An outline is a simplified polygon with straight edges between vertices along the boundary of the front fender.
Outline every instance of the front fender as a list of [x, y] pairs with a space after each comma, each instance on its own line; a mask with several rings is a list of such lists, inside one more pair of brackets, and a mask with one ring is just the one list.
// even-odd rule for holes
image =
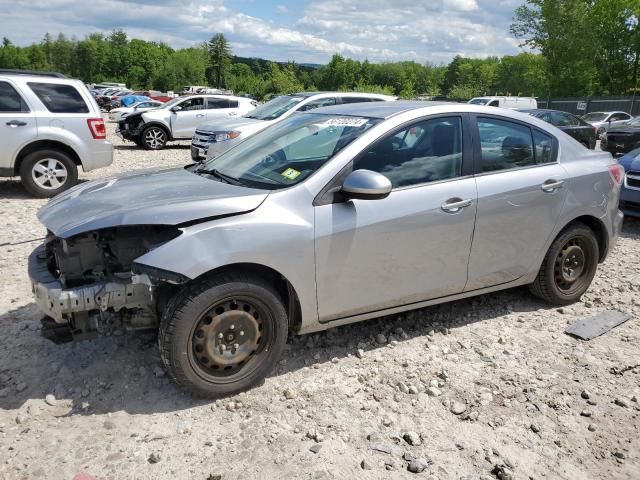
[[318, 316], [315, 281], [313, 210], [310, 199], [295, 210], [280, 204], [277, 196], [270, 196], [260, 208], [245, 214], [211, 221], [183, 228], [182, 235], [136, 259], [136, 263], [179, 274], [190, 279], [194, 279], [221, 267], [247, 263], [261, 265], [277, 271], [291, 283], [299, 298], [302, 314], [303, 326], [310, 322], [317, 322]]

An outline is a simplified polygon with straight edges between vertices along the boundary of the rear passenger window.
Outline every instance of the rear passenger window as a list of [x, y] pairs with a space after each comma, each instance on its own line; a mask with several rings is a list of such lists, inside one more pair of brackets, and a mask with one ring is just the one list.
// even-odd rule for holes
[[300, 107], [299, 111], [307, 111], [312, 110], [316, 108], [327, 106], [336, 105], [336, 98], [325, 98], [323, 99], [319, 99], [311, 101], [307, 104], [301, 107]]
[[535, 156], [536, 164], [542, 164], [549, 163], [553, 162], [552, 153], [552, 137], [548, 135], [537, 130], [534, 130]]
[[530, 128], [513, 122], [489, 118], [478, 118], [478, 124], [481, 153], [481, 172], [488, 172], [535, 165], [535, 159]]
[[207, 98], [207, 109], [234, 108], [238, 108], [238, 102], [227, 99], [221, 98]]
[[461, 119], [457, 117], [447, 117], [420, 121], [394, 134], [381, 139], [368, 149], [364, 155], [357, 159], [354, 165], [354, 170], [361, 169], [366, 169], [381, 173], [391, 180], [393, 188], [421, 184], [454, 178], [461, 176], [462, 160], [462, 132]]
[[70, 85], [42, 83], [34, 83], [30, 82], [28, 85], [49, 111], [53, 113], [88, 113], [89, 110], [83, 98], [76, 88]]
[[15, 89], [8, 82], [0, 82], [0, 113], [5, 113], [28, 112], [29, 110], [25, 102]]
[[346, 104], [357, 103], [368, 102], [373, 100], [368, 98], [362, 97], [342, 97], [341, 99], [341, 103]]

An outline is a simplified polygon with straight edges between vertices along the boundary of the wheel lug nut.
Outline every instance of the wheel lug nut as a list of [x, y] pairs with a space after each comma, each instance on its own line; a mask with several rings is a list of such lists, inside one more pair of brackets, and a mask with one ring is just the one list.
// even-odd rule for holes
[[234, 330], [235, 329], [235, 325], [233, 324], [229, 326], [230, 330]]
[[234, 350], [235, 349], [238, 349], [239, 347], [239, 343], [238, 345], [237, 343], [233, 345]]
[[220, 344], [220, 349], [221, 351], [225, 351], [226, 349], [226, 347], [223, 343], [221, 346]]
[[219, 339], [222, 339], [223, 337], [223, 333], [219, 333], [218, 336]]
[[244, 336], [244, 331], [241, 330], [239, 333], [240, 336]]

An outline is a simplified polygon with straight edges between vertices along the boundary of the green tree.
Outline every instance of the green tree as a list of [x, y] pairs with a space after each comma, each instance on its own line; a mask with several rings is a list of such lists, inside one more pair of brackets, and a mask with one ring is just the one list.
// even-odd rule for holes
[[225, 37], [221, 32], [213, 36], [208, 43], [208, 48], [211, 68], [209, 77], [214, 85], [218, 88], [224, 88], [225, 72], [226, 68], [230, 65], [231, 51], [229, 45]]

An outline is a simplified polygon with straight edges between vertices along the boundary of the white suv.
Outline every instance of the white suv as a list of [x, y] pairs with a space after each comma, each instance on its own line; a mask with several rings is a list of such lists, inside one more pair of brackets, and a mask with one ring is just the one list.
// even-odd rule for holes
[[246, 138], [295, 113], [307, 111], [320, 107], [342, 104], [367, 102], [390, 101], [396, 100], [397, 97], [379, 94], [352, 92], [303, 92], [293, 94], [278, 96], [249, 113], [240, 118], [225, 119], [199, 124], [192, 139], [191, 153], [192, 159], [197, 162], [207, 158], [215, 158]]
[[244, 115], [256, 108], [257, 102], [249, 98], [226, 95], [193, 95], [173, 99], [159, 108], [150, 111], [139, 113], [132, 113], [120, 120], [117, 132], [123, 139], [134, 141], [138, 145], [146, 149], [157, 150], [164, 148], [168, 140], [191, 139], [198, 125], [211, 120]]
[[85, 85], [79, 80], [69, 79], [60, 74], [4, 70], [0, 71], [0, 175], [5, 177], [20, 176], [25, 189], [35, 197], [50, 197], [73, 186], [77, 181], [79, 165], [86, 171], [110, 165], [113, 160], [113, 145], [106, 140], [105, 124], [98, 106]]

